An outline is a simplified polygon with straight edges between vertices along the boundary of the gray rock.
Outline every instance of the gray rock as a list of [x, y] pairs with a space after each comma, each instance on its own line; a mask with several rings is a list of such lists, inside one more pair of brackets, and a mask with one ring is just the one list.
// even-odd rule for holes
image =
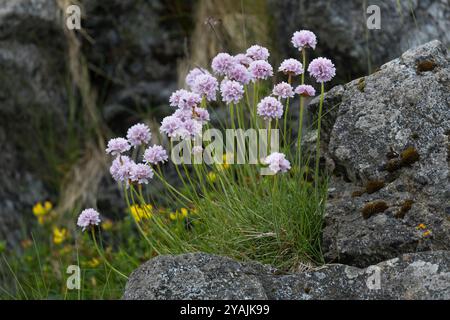
[[[448, 214], [450, 182], [449, 174], [450, 100], [450, 71], [449, 58], [445, 46], [438, 41], [433, 41], [406, 52], [400, 58], [383, 65], [379, 71], [367, 77], [355, 80], [344, 86], [333, 89], [327, 95], [324, 110], [331, 110], [334, 106], [326, 101], [333, 101], [337, 108], [325, 116], [322, 147], [328, 168], [333, 174], [330, 183], [330, 198], [327, 205], [323, 238], [325, 254], [329, 260], [360, 266], [367, 266], [409, 252], [443, 249], [448, 250], [450, 237], [450, 218]], [[310, 106], [312, 113], [316, 112], [318, 101], [314, 100]], [[377, 200], [385, 203], [387, 208], [376, 208]]]
[[[0, 142], [2, 149], [0, 156], [0, 167], [2, 171], [0, 175], [0, 239], [6, 239], [8, 243], [15, 243], [19, 237], [19, 229], [28, 223], [27, 216], [32, 217], [31, 209], [34, 203], [47, 199], [48, 193], [37, 171], [45, 167], [46, 161], [44, 154], [45, 143], [36, 131], [45, 127], [50, 128], [55, 136], [59, 136], [65, 125], [66, 97], [64, 71], [64, 47], [65, 43], [56, 2], [52, 0], [39, 1], [29, 0], [8, 0], [0, 2]], [[42, 143], [36, 143], [39, 138]]]
[[159, 256], [147, 262], [132, 273], [125, 288], [124, 299], [271, 299], [295, 299], [299, 300], [322, 299], [450, 299], [450, 254], [447, 250], [404, 255], [364, 269], [343, 265], [329, 265], [300, 273], [284, 274], [270, 267], [254, 263], [240, 263], [228, 258], [200, 253], [171, 256]]
[[[450, 7], [447, 0], [432, 0], [390, 1], [374, 0], [365, 2], [352, 0], [330, 1], [326, 0], [308, 1], [281, 1], [268, 0], [271, 5], [279, 41], [277, 48], [285, 55], [299, 55], [285, 38], [295, 31], [302, 29], [310, 29], [318, 35], [318, 47], [313, 54], [328, 56], [334, 60], [339, 70], [337, 80], [346, 81], [370, 73], [383, 63], [397, 57], [410, 48], [437, 39], [443, 42], [447, 47], [450, 43]], [[380, 29], [369, 30], [366, 26], [366, 8], [370, 5], [376, 5], [380, 6], [381, 20]]]

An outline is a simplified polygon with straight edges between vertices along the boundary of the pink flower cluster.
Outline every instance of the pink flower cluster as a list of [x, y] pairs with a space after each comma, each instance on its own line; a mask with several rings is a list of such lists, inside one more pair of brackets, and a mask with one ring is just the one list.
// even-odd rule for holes
[[296, 76], [301, 74], [304, 72], [302, 64], [297, 60], [292, 58], [283, 61], [278, 69], [279, 71], [289, 75]]
[[290, 98], [294, 97], [294, 91], [291, 85], [285, 82], [282, 82], [278, 84], [273, 88], [273, 95], [286, 99], [286, 98]]
[[315, 59], [309, 64], [308, 71], [312, 77], [314, 77], [318, 83], [328, 82], [329, 81], [335, 76], [336, 72], [336, 70], [334, 64], [329, 59], [320, 57]]
[[306, 30], [302, 30], [294, 33], [292, 38], [291, 41], [294, 47], [299, 49], [300, 51], [308, 47], [315, 49], [315, 48], [317, 44], [317, 40], [316, 36], [313, 32]]
[[227, 104], [234, 103], [238, 103], [242, 98], [244, 94], [244, 88], [242, 84], [236, 81], [226, 79], [224, 80], [223, 80], [221, 84], [220, 89], [222, 96], [223, 101]]
[[288, 171], [291, 167], [290, 163], [286, 158], [285, 154], [277, 152], [274, 152], [265, 158], [264, 161], [265, 164], [268, 165], [269, 169], [275, 174], [279, 172], [284, 173]]
[[82, 211], [79, 216], [77, 221], [77, 225], [82, 228], [82, 232], [83, 231], [87, 230], [85, 229], [91, 226], [95, 226], [99, 224], [101, 220], [100, 221], [100, 216], [98, 212], [94, 209], [90, 208]]
[[279, 119], [282, 117], [283, 113], [283, 106], [278, 100], [274, 98], [269, 96], [264, 98], [258, 103], [257, 108], [257, 114], [263, 118], [265, 120]]

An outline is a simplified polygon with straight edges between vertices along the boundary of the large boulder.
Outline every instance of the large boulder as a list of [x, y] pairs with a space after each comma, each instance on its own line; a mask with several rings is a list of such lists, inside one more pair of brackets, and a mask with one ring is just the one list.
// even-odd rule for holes
[[[310, 1], [299, 1], [295, 0], [281, 1], [269, 0], [274, 18], [274, 22], [279, 41], [277, 48], [284, 54], [299, 55], [285, 38], [300, 29], [308, 29], [314, 31], [318, 36], [319, 44], [314, 54], [329, 56], [335, 61], [338, 69], [338, 80], [347, 81], [374, 71], [378, 66], [398, 56], [408, 49], [435, 39], [439, 39], [446, 45], [450, 45], [450, 7], [447, 0], [431, 0], [389, 1], [377, 0], [367, 1], [364, 7], [364, 1], [347, 0], [333, 1], [324, 0]], [[366, 25], [367, 17], [371, 14], [366, 14], [366, 10], [369, 5], [379, 5], [381, 21], [380, 29], [369, 30]]]
[[[332, 173], [329, 198], [327, 205], [323, 238], [324, 253], [328, 260], [359, 266], [367, 266], [409, 252], [443, 249], [448, 250], [450, 246], [450, 183], [449, 172], [450, 150], [450, 70], [449, 57], [445, 46], [440, 41], [433, 41], [405, 52], [401, 57], [383, 65], [378, 72], [330, 90], [326, 96], [324, 106], [325, 114], [322, 146], [325, 162]], [[318, 101], [314, 100], [309, 108], [313, 115], [317, 112]]]
[[124, 299], [243, 299], [296, 299], [300, 300], [319, 299], [450, 299], [450, 255], [448, 250], [405, 255], [364, 269], [342, 265], [330, 265], [300, 273], [284, 274], [271, 267], [255, 263], [241, 263], [225, 257], [199, 253], [174, 256], [160, 256], [148, 261], [131, 274], [125, 289]]

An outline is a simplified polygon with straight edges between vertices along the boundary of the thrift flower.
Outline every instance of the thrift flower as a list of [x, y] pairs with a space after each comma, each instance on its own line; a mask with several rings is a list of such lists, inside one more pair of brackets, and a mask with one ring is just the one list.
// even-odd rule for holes
[[98, 225], [101, 222], [99, 213], [95, 210], [91, 208], [82, 211], [78, 218], [77, 225], [82, 228], [82, 232], [83, 231], [90, 226]]
[[169, 102], [170, 106], [177, 107], [179, 106], [181, 97], [185, 94], [190, 92], [184, 89], [180, 89], [172, 93], [169, 99]]
[[294, 97], [294, 91], [291, 85], [285, 82], [282, 82], [278, 84], [273, 88], [273, 95], [280, 97], [285, 99], [289, 97], [290, 98]]
[[171, 115], [164, 118], [161, 123], [160, 130], [161, 132], [166, 134], [169, 138], [174, 137], [175, 134], [182, 124], [182, 120], [176, 116], [175, 115]]
[[283, 113], [283, 107], [281, 103], [276, 99], [272, 97], [265, 97], [258, 103], [257, 108], [257, 114], [263, 118], [265, 120], [271, 120], [275, 118], [279, 119], [282, 117]]
[[336, 70], [334, 64], [329, 59], [320, 57], [315, 59], [309, 64], [308, 71], [312, 77], [314, 77], [318, 83], [327, 82], [331, 80], [335, 75], [336, 74]]
[[135, 147], [139, 146], [143, 144], [147, 144], [150, 141], [151, 137], [151, 133], [149, 127], [144, 124], [140, 123], [135, 125], [134, 125], [128, 129], [127, 134], [127, 138], [131, 145]]
[[182, 138], [182, 139], [193, 138], [201, 134], [202, 130], [202, 124], [200, 121], [193, 119], [189, 119], [182, 123], [182, 125], [179, 130], [176, 131], [176, 136], [178, 136]]
[[168, 156], [166, 151], [162, 146], [158, 145], [153, 145], [155, 146], [150, 147], [145, 150], [143, 158], [145, 163], [153, 164], [155, 165], [159, 163], [163, 163], [168, 160]]
[[256, 60], [268, 60], [270, 54], [267, 48], [258, 45], [254, 45], [249, 48], [248, 48], [246, 52], [246, 56], [250, 58], [255, 61]]
[[130, 175], [130, 180], [139, 184], [148, 184], [148, 180], [152, 179], [154, 174], [153, 171], [150, 166], [147, 165], [142, 163], [138, 163], [140, 164], [133, 164], [131, 167], [129, 175]]
[[248, 67], [253, 60], [252, 59], [246, 55], [241, 53], [234, 56], [234, 59], [236, 63], [243, 65], [243, 66]]
[[292, 59], [287, 59], [282, 62], [278, 70], [279, 71], [284, 73], [288, 75], [296, 76], [301, 74], [304, 72], [302, 64], [298, 61], [298, 60], [290, 58]]
[[186, 84], [192, 89], [193, 86], [197, 77], [200, 75], [210, 75], [210, 74], [206, 69], [200, 68], [194, 68], [188, 73], [185, 79]]
[[131, 147], [127, 139], [121, 138], [112, 138], [114, 139], [110, 139], [107, 146], [106, 153], [115, 156], [117, 156], [129, 150], [130, 150]]
[[[200, 95], [196, 93], [190, 92], [186, 92], [179, 98], [178, 108], [182, 110], [190, 110], [197, 106], [199, 104], [200, 104], [202, 99]], [[202, 76], [200, 76], [196, 78], [198, 79]]]
[[314, 88], [312, 86], [308, 85], [300, 85], [296, 87], [295, 92], [295, 93], [305, 97], [311, 97], [315, 96], [316, 93]]
[[199, 107], [195, 108], [193, 113], [196, 118], [203, 123], [205, 123], [209, 121], [210, 120], [210, 116], [208, 111], [204, 108], [200, 108]]
[[232, 56], [227, 53], [220, 53], [214, 58], [213, 58], [211, 66], [213, 71], [215, 73], [219, 75], [226, 75], [227, 73], [236, 62], [233, 56]]
[[268, 156], [264, 159], [264, 163], [269, 166], [270, 170], [275, 173], [275, 174], [279, 172], [284, 173], [291, 169], [290, 162], [284, 157], [286, 156], [282, 153], [274, 152]]
[[247, 84], [249, 83], [251, 79], [251, 75], [247, 68], [244, 65], [240, 64], [235, 64], [230, 70], [227, 74], [227, 76], [230, 80], [234, 80], [239, 82], [243, 84]]
[[221, 84], [220, 89], [222, 96], [222, 100], [228, 104], [233, 103], [238, 103], [242, 98], [244, 94], [244, 90], [243, 85], [236, 81], [229, 80], [225, 79], [226, 80], [223, 80]]
[[299, 49], [300, 51], [308, 47], [315, 49], [315, 48], [317, 44], [317, 40], [316, 36], [313, 32], [306, 30], [302, 30], [294, 33], [292, 38], [291, 41], [294, 47]]
[[266, 61], [262, 60], [256, 60], [251, 63], [248, 70], [252, 76], [252, 80], [262, 79], [266, 79], [269, 77], [273, 76], [273, 69], [271, 65]]
[[115, 181], [119, 182], [123, 182], [123, 181], [127, 182], [130, 178], [130, 173], [131, 169], [134, 164], [134, 161], [132, 160], [127, 156], [120, 156], [115, 159], [114, 159], [110, 168], [110, 173]]
[[198, 75], [196, 78], [192, 87], [193, 92], [198, 94], [201, 96], [205, 96], [208, 101], [215, 101], [216, 99], [216, 92], [218, 89], [218, 82], [216, 78], [208, 74], [204, 74], [202, 75]]

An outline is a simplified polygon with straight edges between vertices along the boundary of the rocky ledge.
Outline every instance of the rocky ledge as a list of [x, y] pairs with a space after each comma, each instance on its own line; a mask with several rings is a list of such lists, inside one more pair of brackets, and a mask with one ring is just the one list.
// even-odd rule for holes
[[240, 263], [229, 258], [201, 253], [197, 253], [174, 256], [159, 256], [145, 263], [131, 274], [125, 290], [124, 299], [289, 299], [307, 300], [312, 299], [450, 299], [450, 251], [437, 251], [404, 255], [364, 269], [339, 264], [329, 265], [305, 272], [284, 275], [274, 268], [253, 262], [247, 263]]
[[[450, 299], [450, 179], [449, 174], [450, 152], [450, 67], [447, 49], [438, 41], [434, 41], [408, 51], [399, 58], [387, 63], [371, 75], [334, 88], [326, 94], [324, 105], [325, 112], [321, 145], [324, 157], [322, 162], [331, 174], [329, 195], [323, 233], [323, 249], [328, 265], [302, 273], [283, 274], [273, 268], [255, 263], [239, 263], [228, 258], [198, 253], [175, 256], [160, 256], [144, 264], [131, 275], [124, 294], [124, 299]], [[313, 118], [318, 106], [317, 98], [308, 106]], [[314, 130], [304, 140], [314, 146]]]

